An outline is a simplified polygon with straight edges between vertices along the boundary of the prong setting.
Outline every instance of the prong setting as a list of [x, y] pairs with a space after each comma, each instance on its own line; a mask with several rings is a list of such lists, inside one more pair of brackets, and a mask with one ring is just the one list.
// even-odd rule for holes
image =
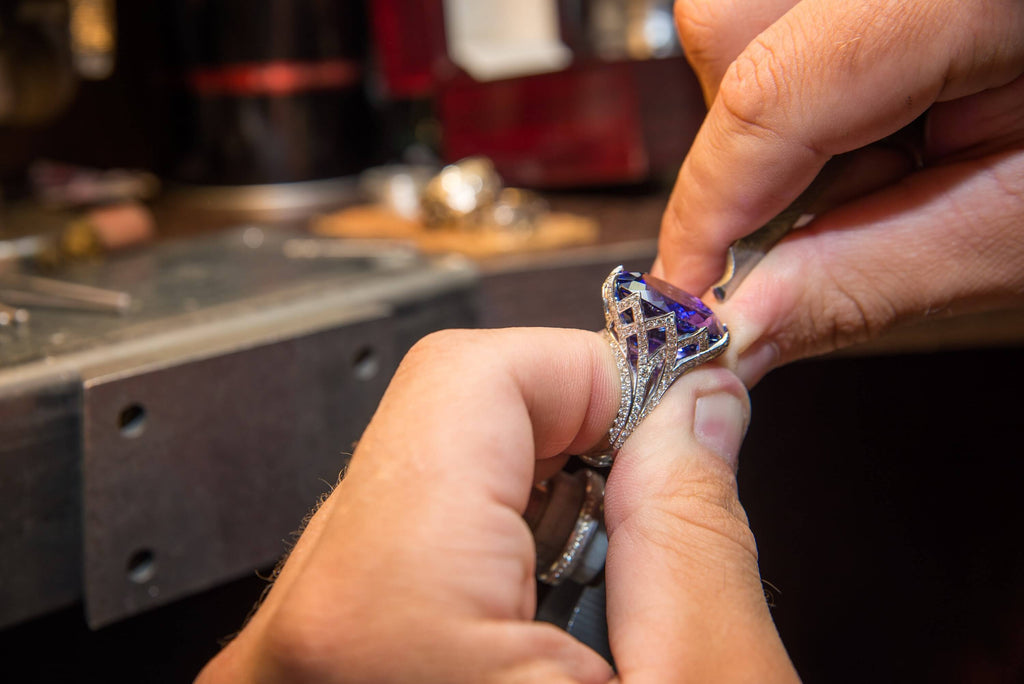
[[[619, 266], [612, 271], [603, 283], [602, 292], [606, 324], [604, 334], [614, 354], [620, 377], [621, 392], [619, 409], [608, 434], [607, 444], [582, 458], [591, 465], [606, 466], [611, 464], [615, 455], [639, 423], [657, 406], [672, 383], [687, 371], [711, 360], [725, 351], [729, 340], [729, 333], [699, 299], [661, 282], [662, 289], [671, 290], [677, 299], [651, 286], [648, 281], [660, 282], [646, 274], [630, 273]], [[703, 323], [697, 327], [686, 321], [680, 322], [677, 311]], [[635, 290], [624, 296], [620, 290], [624, 281]], [[667, 303], [668, 311], [653, 305], [652, 301]]]

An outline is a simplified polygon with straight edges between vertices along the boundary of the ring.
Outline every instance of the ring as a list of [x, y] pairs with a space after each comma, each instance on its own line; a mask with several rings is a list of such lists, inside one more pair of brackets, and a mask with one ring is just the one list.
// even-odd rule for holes
[[580, 457], [588, 464], [598, 467], [610, 466], [622, 445], [640, 422], [656, 407], [671, 384], [684, 373], [713, 359], [725, 351], [729, 341], [729, 331], [700, 299], [648, 274], [626, 271], [620, 266], [612, 271], [603, 283], [602, 292], [606, 325], [604, 334], [613, 350], [620, 376], [621, 392], [619, 410], [605, 440], [596, 448]]
[[[607, 545], [607, 537], [603, 531], [603, 502], [605, 479], [593, 470], [581, 469], [575, 477], [582, 478], [584, 486], [582, 503], [572, 530], [564, 545], [562, 552], [547, 568], [538, 571], [537, 576], [541, 582], [554, 586], [561, 584], [566, 578], [575, 578], [584, 584], [602, 569]], [[582, 569], [583, 579], [575, 576]], [[597, 539], [603, 539], [603, 544], [595, 544]], [[597, 565], [593, 559], [598, 558]]]

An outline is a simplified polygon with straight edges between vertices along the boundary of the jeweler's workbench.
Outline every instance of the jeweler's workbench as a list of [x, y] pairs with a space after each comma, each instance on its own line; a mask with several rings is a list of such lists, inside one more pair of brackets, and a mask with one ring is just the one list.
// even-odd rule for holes
[[250, 226], [199, 238], [167, 241], [150, 248], [75, 267], [62, 274], [68, 281], [124, 291], [133, 303], [122, 315], [57, 309], [33, 309], [30, 323], [0, 327], [0, 628], [84, 599], [89, 624], [98, 627], [203, 590], [272, 562], [282, 551], [281, 543], [345, 463], [345, 453], [360, 435], [401, 357], [416, 340], [435, 329], [474, 325], [475, 269], [459, 258], [424, 259], [404, 249], [366, 246], [342, 259], [300, 257], [306, 234]]

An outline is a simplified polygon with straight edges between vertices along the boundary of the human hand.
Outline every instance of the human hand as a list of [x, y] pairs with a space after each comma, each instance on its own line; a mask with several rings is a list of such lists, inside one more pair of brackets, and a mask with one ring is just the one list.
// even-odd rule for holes
[[[535, 610], [535, 545], [522, 515], [533, 483], [561, 469], [566, 453], [583, 452], [601, 439], [618, 410], [618, 372], [607, 344], [596, 334], [580, 331], [533, 329], [442, 333], [426, 338], [404, 360], [357, 449], [346, 476], [310, 521], [262, 606], [242, 631], [201, 673], [198, 682], [607, 682], [614, 674], [597, 654], [554, 626], [531, 621]], [[736, 495], [733, 467], [746, 422], [746, 394], [739, 380], [725, 369], [704, 367], [682, 377], [623, 447], [605, 490], [610, 542], [607, 577], [611, 644], [623, 683], [686, 679], [725, 682], [735, 677], [767, 682], [795, 677], [768, 613], [758, 576], [754, 543]]]
[[824, 214], [773, 248], [717, 313], [731, 326], [730, 356], [748, 385], [781, 363], [867, 339], [900, 322], [1021, 302], [1024, 288], [1024, 3], [1010, 0], [677, 0], [676, 13], [681, 39], [710, 104], [709, 113], [684, 163], [663, 221], [655, 273], [687, 290], [702, 293], [721, 275], [728, 244], [761, 226], [795, 199], [831, 156], [855, 149], [893, 133], [929, 109], [924, 154], [925, 168]]

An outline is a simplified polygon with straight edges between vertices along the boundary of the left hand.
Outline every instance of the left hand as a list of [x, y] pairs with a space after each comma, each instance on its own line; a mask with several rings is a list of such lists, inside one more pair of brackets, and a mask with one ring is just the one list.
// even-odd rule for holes
[[535, 609], [535, 546], [522, 514], [535, 479], [551, 475], [565, 464], [557, 455], [583, 450], [597, 442], [615, 417], [618, 379], [605, 343], [597, 335], [581, 331], [533, 330], [437, 333], [418, 343], [401, 365], [355, 453], [346, 476], [308, 524], [266, 600], [237, 638], [208, 665], [197, 681], [348, 682], [556, 682], [605, 683], [613, 671], [600, 656], [553, 625], [532, 621]]

